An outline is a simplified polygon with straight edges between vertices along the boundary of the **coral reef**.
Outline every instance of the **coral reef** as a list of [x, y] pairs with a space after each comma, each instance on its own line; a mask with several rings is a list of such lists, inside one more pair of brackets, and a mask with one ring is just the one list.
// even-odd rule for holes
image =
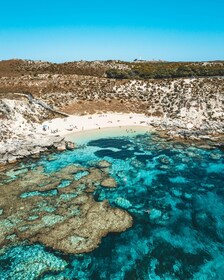
[[[73, 279], [83, 280], [96, 279], [176, 279], [223, 279], [223, 244], [224, 238], [223, 208], [224, 150], [206, 145], [198, 147], [195, 143], [168, 141], [154, 133], [134, 136], [101, 139], [90, 141], [82, 148], [42, 157], [37, 161], [15, 166], [5, 166], [0, 173], [1, 183], [1, 244], [4, 248], [0, 252], [0, 268], [1, 278], [5, 280], [56, 279], [60, 280]], [[116, 188], [101, 187], [102, 181], [108, 178], [114, 178], [118, 184]], [[99, 153], [107, 148], [107, 154]], [[37, 242], [48, 246], [35, 244]]]
[[7, 251], [4, 255], [0, 256], [0, 260], [2, 263], [10, 260], [11, 263], [9, 269], [1, 271], [1, 279], [4, 280], [12, 279], [23, 280], [25, 279], [34, 280], [42, 276], [46, 272], [58, 272], [64, 270], [67, 264], [66, 262], [49, 253], [45, 251], [43, 247], [39, 245], [35, 245], [31, 247], [27, 246], [24, 247], [22, 246], [15, 247]]
[[[118, 232], [123, 231], [132, 225], [132, 218], [128, 213], [123, 210], [115, 208], [111, 208], [106, 200], [102, 202], [96, 202], [93, 198], [91, 194], [94, 190], [106, 180], [111, 184], [115, 184], [114, 179], [108, 177], [106, 170], [102, 170], [92, 167], [88, 169], [73, 165], [69, 165], [56, 172], [53, 176], [46, 174], [41, 166], [30, 170], [17, 171], [11, 179], [2, 183], [0, 200], [1, 210], [0, 223], [1, 227], [0, 240], [0, 245], [2, 246], [21, 241], [27, 240], [31, 243], [40, 242], [52, 248], [60, 250], [66, 253], [78, 253], [89, 252], [98, 246], [102, 237], [108, 234], [108, 232]], [[7, 174], [12, 176], [12, 172], [9, 170]]]

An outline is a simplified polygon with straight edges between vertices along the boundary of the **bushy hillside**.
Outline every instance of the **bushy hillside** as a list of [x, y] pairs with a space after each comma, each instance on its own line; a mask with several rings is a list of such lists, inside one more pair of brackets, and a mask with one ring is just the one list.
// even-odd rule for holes
[[151, 62], [140, 62], [142, 63], [136, 62], [138, 63], [129, 63], [130, 68], [125, 70], [120, 70], [115, 68], [107, 70], [106, 73], [108, 78], [125, 79], [149, 79], [156, 78], [154, 79], [167, 78], [190, 77], [197, 77], [220, 76], [224, 76], [224, 62], [210, 62], [198, 63], [176, 62], [159, 62], [155, 63]]
[[31, 75], [35, 76], [39, 74], [82, 75], [86, 76], [105, 77], [119, 79], [150, 79], [188, 77], [199, 77], [220, 76], [224, 76], [224, 61], [208, 62], [163, 62], [159, 61], [157, 62], [147, 61], [125, 62], [116, 60], [100, 61], [80, 61], [61, 63], [54, 63], [38, 61], [13, 59], [15, 60], [0, 61], [0, 77], [12, 76]]

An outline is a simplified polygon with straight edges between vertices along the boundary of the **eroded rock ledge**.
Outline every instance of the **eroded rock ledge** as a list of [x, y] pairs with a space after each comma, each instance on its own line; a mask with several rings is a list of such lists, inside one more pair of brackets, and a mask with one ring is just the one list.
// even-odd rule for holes
[[[40, 153], [52, 150], [63, 151], [67, 149], [71, 150], [75, 148], [73, 143], [65, 141], [64, 138], [58, 135], [52, 136], [47, 136], [37, 132], [36, 129], [41, 121], [46, 118], [48, 119], [55, 116], [53, 115], [51, 110], [49, 110], [43, 106], [41, 102], [34, 102], [30, 103], [29, 98], [17, 94], [17, 99], [0, 99], [0, 164], [11, 163], [15, 163], [18, 159], [22, 159], [27, 157], [38, 158]], [[15, 93], [12, 97], [15, 98]]]
[[[83, 168], [79, 166], [70, 165], [53, 174], [46, 174], [41, 166], [33, 170], [22, 169], [0, 172], [0, 176], [2, 184], [1, 189], [0, 203], [1, 207], [0, 212], [0, 246], [6, 246], [27, 240], [31, 243], [35, 243], [39, 242], [52, 248], [68, 253], [80, 253], [89, 252], [96, 248], [101, 242], [101, 238], [105, 236], [110, 232], [121, 232], [132, 226], [132, 217], [125, 211], [121, 209], [111, 207], [107, 201], [97, 202], [93, 199], [92, 192], [98, 187], [100, 187], [102, 181], [110, 178], [108, 174], [108, 169], [104, 167], [100, 168], [92, 167], [88, 168]], [[96, 164], [97, 167], [102, 164]]]
[[75, 144], [69, 141], [65, 141], [64, 138], [60, 137], [61, 136], [57, 136], [55, 137], [47, 137], [39, 139], [37, 138], [33, 138], [35, 139], [29, 141], [25, 140], [17, 141], [12, 141], [11, 143], [7, 143], [0, 145], [0, 164], [9, 163], [16, 163], [17, 161], [18, 160], [23, 159], [28, 157], [35, 158], [39, 158], [41, 153], [49, 151], [65, 151], [66, 149], [70, 150], [75, 148]]

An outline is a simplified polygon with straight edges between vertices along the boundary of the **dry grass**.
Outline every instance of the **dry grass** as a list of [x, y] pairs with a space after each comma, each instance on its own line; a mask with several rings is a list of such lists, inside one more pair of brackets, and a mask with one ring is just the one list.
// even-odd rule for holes
[[105, 101], [101, 100], [97, 101], [79, 101], [71, 104], [60, 109], [64, 112], [68, 114], [88, 114], [101, 113], [108, 112], [129, 113], [133, 112], [138, 113], [144, 113], [146, 109], [147, 105], [144, 103], [136, 107], [136, 105], [132, 102], [126, 100], [122, 102], [120, 100], [114, 99], [110, 99], [112, 100]]

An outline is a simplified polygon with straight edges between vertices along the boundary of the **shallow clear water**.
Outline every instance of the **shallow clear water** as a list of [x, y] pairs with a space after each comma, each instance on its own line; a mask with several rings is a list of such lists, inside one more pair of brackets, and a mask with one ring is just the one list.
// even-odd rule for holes
[[[102, 240], [101, 245], [91, 253], [78, 255], [65, 255], [40, 245], [21, 245], [10, 249], [0, 256], [0, 267], [1, 279], [37, 279], [36, 271], [42, 268], [35, 266], [35, 258], [40, 258], [46, 261], [44, 265], [48, 267], [48, 272], [43, 274], [39, 279], [120, 279], [132, 280], [159, 279], [224, 279], [224, 152], [218, 149], [204, 149], [159, 138], [156, 134], [147, 134], [133, 135], [99, 139], [94, 139], [78, 149], [54, 155], [54, 160], [48, 161], [46, 156], [36, 163], [32, 163], [33, 166], [42, 165], [47, 173], [53, 173], [66, 166], [75, 163], [88, 167], [92, 161], [104, 159], [112, 163], [110, 174], [118, 181], [118, 187], [114, 189], [98, 188], [93, 195], [97, 201], [108, 199], [111, 205], [125, 209], [134, 217], [134, 226], [123, 233], [110, 234]], [[65, 186], [70, 183], [65, 181]], [[15, 273], [16, 269], [20, 273]]]

